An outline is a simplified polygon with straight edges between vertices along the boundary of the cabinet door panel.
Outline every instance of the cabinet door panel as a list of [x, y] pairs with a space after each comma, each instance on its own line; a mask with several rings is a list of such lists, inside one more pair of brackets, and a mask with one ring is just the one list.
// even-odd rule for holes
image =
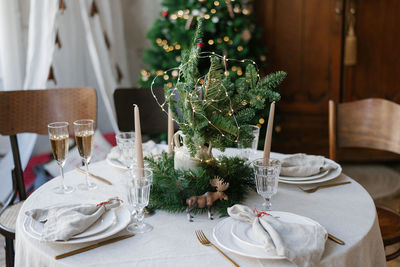
[[264, 29], [264, 43], [268, 46], [270, 61], [270, 67], [267, 71], [283, 70], [289, 74], [281, 89], [282, 99], [278, 104], [278, 113], [282, 118], [281, 132], [273, 144], [273, 150], [288, 153], [302, 151], [308, 153], [328, 154], [327, 108], [329, 99], [339, 100], [340, 90], [342, 16], [336, 14], [336, 8], [341, 9], [343, 0], [329, 0], [325, 1], [315, 0], [260, 0], [256, 1], [259, 23]]
[[[357, 65], [344, 67], [343, 91], [343, 102], [366, 98], [375, 97], [385, 98], [400, 103], [400, 1], [396, 0], [359, 0], [355, 1], [356, 17], [355, 31], [357, 38]], [[350, 8], [347, 4], [346, 9]]]

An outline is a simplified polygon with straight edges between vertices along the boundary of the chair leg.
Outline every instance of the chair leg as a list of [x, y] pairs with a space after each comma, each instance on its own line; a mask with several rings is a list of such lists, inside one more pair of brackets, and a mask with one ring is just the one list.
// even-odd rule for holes
[[6, 262], [6, 267], [14, 267], [14, 260], [15, 256], [14, 251], [14, 247], [13, 240], [8, 238], [6, 238], [5, 244]]
[[386, 261], [390, 261], [400, 256], [400, 247], [397, 251], [388, 255], [386, 255]]

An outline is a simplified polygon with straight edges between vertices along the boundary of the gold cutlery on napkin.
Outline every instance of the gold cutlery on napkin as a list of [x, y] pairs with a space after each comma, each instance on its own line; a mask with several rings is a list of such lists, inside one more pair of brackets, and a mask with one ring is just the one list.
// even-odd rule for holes
[[208, 240], [207, 238], [204, 234], [202, 230], [196, 230], [195, 233], [198, 239], [201, 244], [207, 246], [211, 246], [217, 250], [220, 253], [227, 259], [235, 266], [239, 267], [239, 265], [235, 262], [228, 256], [217, 247]]
[[333, 241], [341, 245], [345, 245], [345, 242], [334, 236], [328, 233], [328, 238]]
[[70, 256], [74, 255], [91, 250], [102, 246], [116, 242], [134, 236], [134, 234], [128, 234], [126, 235], [120, 236], [103, 241], [95, 244], [78, 249], [65, 253], [55, 256], [55, 258], [56, 260], [64, 258]]
[[[87, 172], [88, 175], [94, 178], [107, 184], [112, 185], [112, 183], [106, 179], [103, 178], [99, 176], [93, 174], [89, 172]], [[86, 171], [81, 169], [82, 168], [78, 168], [77, 166], [76, 170], [82, 173], [86, 174]]]
[[346, 184], [350, 184], [352, 182], [350, 181], [345, 181], [347, 182], [343, 182], [331, 184], [322, 185], [318, 186], [308, 189], [303, 189], [302, 187], [298, 186], [296, 186], [304, 192], [309, 193], [313, 193], [317, 191], [318, 189], [332, 187]]

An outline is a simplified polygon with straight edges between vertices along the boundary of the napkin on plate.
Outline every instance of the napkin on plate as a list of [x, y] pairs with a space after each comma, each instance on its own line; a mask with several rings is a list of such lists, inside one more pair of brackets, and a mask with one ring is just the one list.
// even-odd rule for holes
[[282, 176], [301, 177], [305, 177], [315, 175], [325, 171], [338, 168], [337, 166], [325, 160], [325, 158], [321, 156], [308, 155], [300, 153], [290, 156], [285, 158], [281, 160], [282, 164], [280, 174]]
[[66, 241], [70, 239], [74, 236], [83, 232], [98, 220], [103, 214], [111, 209], [119, 206], [121, 199], [113, 198], [98, 204], [78, 204], [61, 206], [44, 209], [34, 209], [26, 212], [25, 214], [38, 222], [43, 223], [42, 239], [45, 241]]
[[324, 250], [327, 237], [327, 232], [321, 225], [308, 225], [283, 222], [276, 218], [270, 215], [266, 215], [259, 217], [247, 206], [236, 204], [228, 209], [228, 214], [234, 219], [252, 225], [252, 230], [266, 249], [266, 253], [285, 257], [292, 262], [301, 267], [309, 267], [318, 266]]

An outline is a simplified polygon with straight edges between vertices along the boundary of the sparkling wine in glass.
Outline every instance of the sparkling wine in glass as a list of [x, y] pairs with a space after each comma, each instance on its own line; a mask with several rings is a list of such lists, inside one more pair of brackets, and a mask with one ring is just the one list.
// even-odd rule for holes
[[74, 188], [70, 186], [65, 185], [64, 176], [64, 170], [63, 168], [65, 164], [68, 153], [69, 135], [69, 122], [55, 122], [48, 124], [48, 129], [50, 144], [53, 154], [53, 156], [60, 168], [62, 182], [61, 185], [53, 189], [55, 193], [60, 194], [64, 194], [73, 192]]
[[148, 224], [143, 222], [144, 218], [144, 208], [148, 205], [152, 181], [153, 173], [151, 169], [147, 168], [143, 168], [143, 176], [138, 177], [138, 172], [136, 168], [127, 171], [126, 175], [129, 180], [130, 178], [129, 187], [129, 200], [130, 204], [136, 212], [136, 223], [128, 224], [127, 230], [134, 233], [139, 234], [149, 232], [154, 228]]
[[85, 178], [85, 183], [78, 184], [78, 188], [82, 190], [92, 190], [98, 187], [96, 184], [88, 180], [88, 173], [89, 171], [88, 166], [92, 155], [92, 151], [94, 139], [94, 120], [85, 119], [83, 120], [78, 120], [73, 123], [74, 125], [75, 138], [79, 153], [85, 166], [86, 171]]
[[255, 179], [257, 192], [260, 195], [265, 199], [263, 206], [266, 210], [271, 210], [272, 205], [271, 200], [272, 196], [277, 193], [278, 187], [278, 182], [281, 165], [281, 161], [274, 159], [269, 159], [267, 165], [263, 165], [263, 158], [255, 160], [253, 163]]

